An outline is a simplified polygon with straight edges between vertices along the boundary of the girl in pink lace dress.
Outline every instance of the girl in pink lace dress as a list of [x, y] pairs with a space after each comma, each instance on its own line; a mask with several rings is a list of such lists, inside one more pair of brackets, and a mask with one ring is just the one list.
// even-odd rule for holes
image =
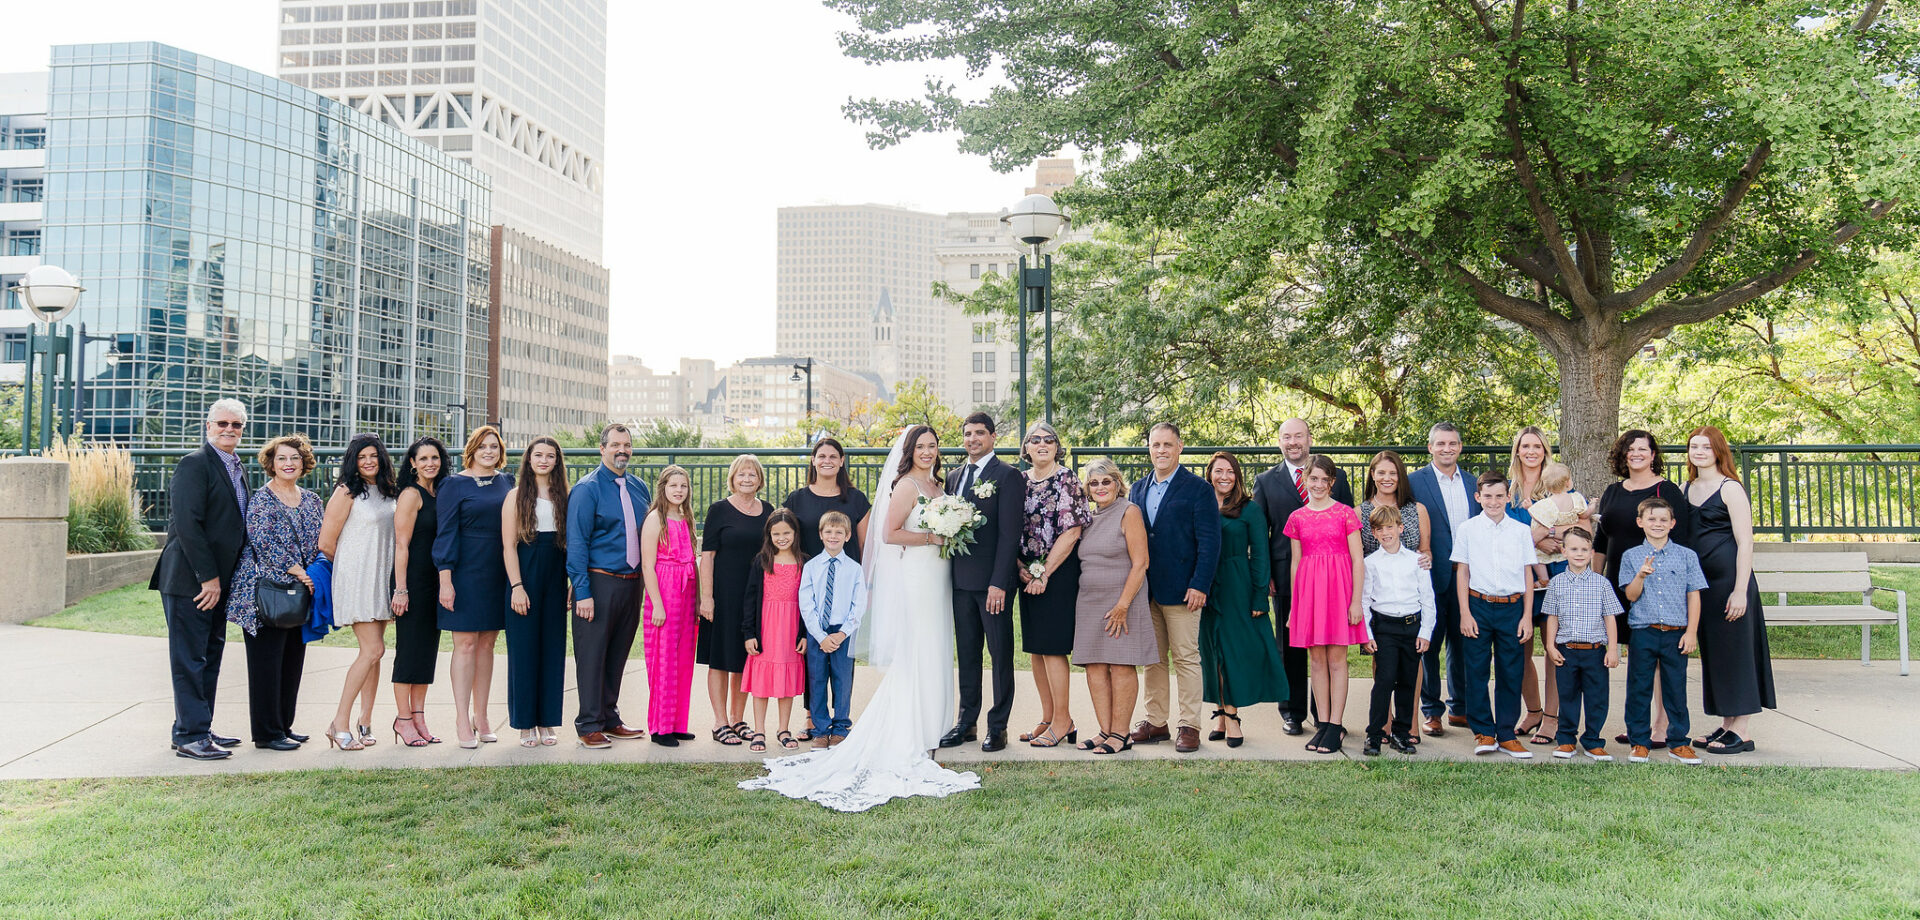
[[684, 468], [673, 464], [662, 471], [655, 484], [653, 503], [641, 529], [643, 571], [652, 573], [646, 580], [641, 624], [648, 683], [648, 730], [654, 743], [672, 747], [695, 736], [687, 731], [697, 626], [698, 575], [691, 534], [690, 477]]
[[1358, 603], [1363, 561], [1359, 518], [1353, 508], [1336, 502], [1329, 496], [1336, 472], [1330, 459], [1318, 454], [1310, 457], [1304, 481], [1309, 501], [1290, 515], [1282, 532], [1292, 540], [1292, 609], [1289, 616], [1290, 645], [1308, 649], [1311, 685], [1320, 728], [1305, 749], [1329, 754], [1339, 750], [1346, 731], [1342, 725], [1348, 683], [1346, 645], [1364, 644], [1367, 636]]
[[751, 751], [766, 751], [766, 736], [763, 730], [769, 699], [778, 699], [779, 729], [776, 738], [784, 749], [797, 749], [798, 742], [787, 728], [794, 699], [805, 690], [805, 636], [802, 630], [798, 595], [804, 557], [798, 546], [799, 522], [793, 511], [781, 507], [772, 513], [766, 526], [763, 547], [749, 575], [742, 631], [748, 658], [742, 678], [742, 689], [751, 697], [755, 727], [749, 739]]

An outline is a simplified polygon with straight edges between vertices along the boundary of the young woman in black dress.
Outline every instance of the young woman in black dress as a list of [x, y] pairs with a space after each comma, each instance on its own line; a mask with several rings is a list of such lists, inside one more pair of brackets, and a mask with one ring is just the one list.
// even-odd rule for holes
[[391, 678], [398, 715], [393, 726], [409, 747], [419, 742], [441, 743], [428, 729], [424, 717], [425, 694], [435, 678], [441, 631], [438, 625], [438, 575], [431, 550], [437, 533], [436, 491], [451, 469], [449, 455], [441, 440], [424, 436], [410, 446], [399, 468], [398, 483], [401, 490], [395, 513], [394, 593], [392, 601], [395, 649]]
[[1695, 744], [1715, 754], [1733, 754], [1754, 750], [1754, 742], [1746, 735], [1750, 718], [1762, 708], [1776, 708], [1773, 678], [1760, 594], [1752, 573], [1753, 532], [1751, 502], [1739, 479], [1728, 441], [1718, 428], [1704, 425], [1689, 434], [1687, 498], [1692, 509], [1695, 551], [1709, 586], [1701, 595], [1699, 638], [1703, 709], [1709, 715], [1722, 717], [1721, 726]]
[[[871, 504], [867, 497], [853, 485], [845, 461], [845, 451], [838, 439], [823, 437], [811, 449], [806, 485], [789, 493], [782, 506], [793, 512], [799, 522], [799, 545], [806, 557], [811, 559], [825, 550], [819, 535], [819, 521], [826, 513], [836, 511], [846, 515], [854, 523], [854, 531], [843, 550], [854, 560], [859, 561], [867, 533]], [[812, 739], [813, 726], [809, 714], [805, 728], [795, 737], [799, 742]], [[803, 694], [803, 712], [811, 709], [810, 694]]]
[[750, 453], [737, 456], [728, 467], [729, 494], [709, 507], [704, 521], [700, 549], [700, 620], [695, 662], [707, 665], [710, 704], [716, 720], [711, 736], [723, 744], [736, 745], [752, 731], [744, 720], [747, 697], [739, 682], [747, 660], [745, 645], [739, 638], [745, 611], [745, 592], [771, 508], [758, 497], [765, 479], [761, 463]]

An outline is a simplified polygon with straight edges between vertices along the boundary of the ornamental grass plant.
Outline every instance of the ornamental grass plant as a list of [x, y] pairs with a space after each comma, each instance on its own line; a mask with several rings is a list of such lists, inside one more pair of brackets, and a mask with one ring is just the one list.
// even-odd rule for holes
[[68, 553], [73, 554], [104, 553], [151, 549], [154, 541], [146, 531], [134, 493], [133, 461], [129, 452], [116, 446], [61, 440], [49, 450], [47, 456], [69, 463]]

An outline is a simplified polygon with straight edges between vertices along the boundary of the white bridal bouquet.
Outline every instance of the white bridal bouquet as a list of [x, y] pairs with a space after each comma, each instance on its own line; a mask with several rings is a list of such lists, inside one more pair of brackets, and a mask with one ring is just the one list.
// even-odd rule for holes
[[966, 499], [955, 495], [943, 495], [932, 499], [923, 495], [918, 499], [911, 520], [920, 527], [943, 538], [940, 553], [943, 558], [969, 554], [975, 531], [984, 520], [984, 516]]

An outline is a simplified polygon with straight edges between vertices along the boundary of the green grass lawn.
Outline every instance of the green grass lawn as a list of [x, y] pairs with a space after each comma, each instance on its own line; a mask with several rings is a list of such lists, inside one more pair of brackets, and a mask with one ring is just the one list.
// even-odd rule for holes
[[[110, 591], [84, 600], [58, 614], [32, 621], [29, 625], [100, 632], [161, 637], [166, 634], [158, 596], [140, 585]], [[1858, 659], [1860, 634], [1855, 627], [1770, 627], [1768, 634], [1772, 654], [1775, 659]], [[1875, 584], [1908, 592], [1911, 607], [1920, 607], [1920, 566], [1874, 566], [1873, 574]], [[1874, 659], [1898, 658], [1897, 631], [1894, 625], [1871, 627]], [[1371, 659], [1355, 649], [1349, 653], [1350, 673], [1357, 677], [1371, 676]], [[1793, 598], [1801, 604], [1858, 602], [1846, 595], [1804, 595]], [[348, 648], [356, 647], [350, 632], [342, 630], [329, 635], [320, 644]], [[1886, 610], [1896, 609], [1894, 596], [1876, 591], [1875, 604]], [[1026, 654], [1017, 653], [1017, 666], [1022, 670], [1029, 668]], [[442, 650], [451, 651], [451, 637], [442, 635]], [[237, 627], [230, 627], [229, 638], [237, 642], [241, 639]], [[1914, 641], [1920, 641], [1920, 630], [1911, 627]], [[1909, 609], [1909, 624], [1920, 611]]]
[[444, 770], [311, 772], [176, 779], [43, 781], [0, 785], [0, 915], [10, 918], [239, 917], [467, 918], [620, 917], [1441, 917], [1914, 917], [1920, 901], [1920, 775], [1870, 771], [1594, 766], [1548, 769], [1476, 764], [1103, 763], [999, 766], [983, 777], [985, 789], [944, 800], [907, 800], [854, 816], [735, 787], [751, 766], [566, 766]]

